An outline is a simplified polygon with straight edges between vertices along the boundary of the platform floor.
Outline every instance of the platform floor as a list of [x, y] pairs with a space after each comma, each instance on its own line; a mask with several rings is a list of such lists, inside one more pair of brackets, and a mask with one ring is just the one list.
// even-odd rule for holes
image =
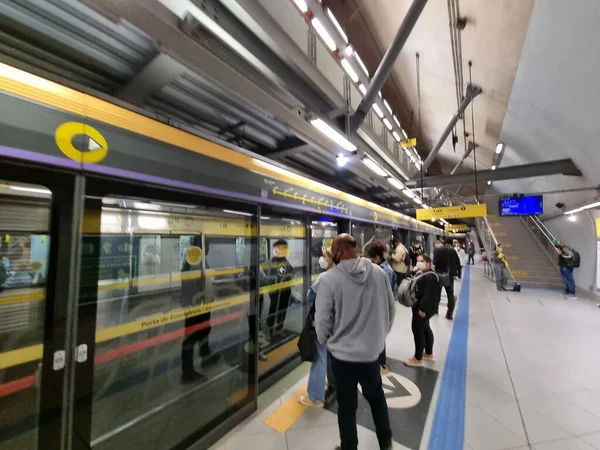
[[[413, 352], [409, 310], [399, 306], [397, 319], [387, 341], [387, 349], [394, 375], [383, 381], [389, 388], [388, 399], [396, 449], [464, 450], [591, 450], [600, 448], [600, 312], [592, 299], [568, 301], [557, 291], [525, 289], [522, 293], [498, 292], [493, 284], [484, 278], [482, 266], [474, 265], [455, 290], [460, 293], [455, 322], [447, 321], [442, 315], [431, 320], [436, 339], [434, 350], [436, 360], [426, 368], [406, 368], [400, 363]], [[296, 372], [302, 377], [281, 395], [281, 386], [263, 395], [261, 401], [264, 407], [214, 446], [214, 450], [322, 450], [332, 449], [340, 443], [335, 413], [319, 408], [305, 408], [297, 403], [297, 396], [305, 389], [307, 366]], [[359, 449], [376, 450], [378, 445], [366, 410], [359, 410]]]

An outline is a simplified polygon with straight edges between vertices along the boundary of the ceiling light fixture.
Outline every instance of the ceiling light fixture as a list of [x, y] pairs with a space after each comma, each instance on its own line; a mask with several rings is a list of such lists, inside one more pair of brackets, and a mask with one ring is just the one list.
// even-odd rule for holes
[[380, 107], [375, 103], [374, 103], [372, 107], [375, 111], [379, 118], [383, 118], [384, 116], [384, 115]]
[[392, 126], [392, 125], [387, 118], [383, 118], [383, 122], [387, 129], [391, 131], [393, 127]]
[[491, 168], [492, 171], [496, 170], [496, 165], [492, 165]]
[[380, 166], [370, 157], [369, 156], [365, 156], [362, 160], [363, 164], [368, 167], [371, 171], [375, 173], [376, 175], [384, 177], [388, 176], [388, 173]]
[[399, 128], [401, 129], [401, 126], [399, 121], [395, 115], [393, 115], [393, 119], [396, 124], [398, 127]]
[[300, 11], [304, 14], [304, 13], [308, 12], [308, 7], [305, 1], [303, 0], [293, 0], [296, 5]]
[[340, 154], [337, 155], [336, 160], [338, 166], [340, 167], [344, 167], [347, 163], [349, 159], [344, 155], [340, 153]]
[[352, 152], [357, 150], [356, 146], [325, 122], [321, 119], [311, 119], [311, 124], [320, 131], [332, 140], [341, 146], [345, 149]]
[[361, 92], [363, 96], [366, 95], [367, 91], [367, 90], [364, 84], [360, 84], [358, 88], [360, 92]]
[[594, 208], [600, 207], [600, 202], [594, 202], [596, 203], [589, 204], [579, 208], [564, 212], [564, 215], [574, 214], [582, 211]]
[[391, 115], [392, 114], [393, 114], [392, 110], [388, 102], [384, 99], [383, 101], [384, 105]]
[[369, 76], [369, 72], [367, 69], [365, 65], [359, 56], [357, 52], [355, 52], [354, 56], [360, 66], [367, 76]]
[[350, 64], [347, 59], [341, 59], [341, 64], [344, 69], [353, 82], [356, 83], [359, 81], [359, 77]]
[[420, 197], [416, 197], [412, 200], [416, 203], [420, 205], [424, 204], [423, 203], [422, 199]]
[[344, 41], [348, 44], [348, 38], [338, 21], [336, 19], [332, 12], [328, 7], [327, 9], [327, 13], [330, 19], [339, 33], [342, 37]]
[[407, 188], [400, 182], [400, 181], [395, 178], [391, 177], [388, 177], [387, 179], [390, 184], [396, 188], [400, 190], [403, 190]]
[[487, 182], [487, 184], [488, 186], [492, 184], [492, 181], [491, 180]]
[[402, 191], [404, 195], [405, 195], [410, 198], [414, 198], [416, 195], [413, 191], [409, 189], [406, 189]]
[[496, 147], [496, 154], [500, 154], [502, 152], [504, 145], [503, 143], [498, 143]]
[[392, 134], [395, 140], [399, 142], [401, 141], [401, 137], [399, 135], [396, 131], [393, 131]]
[[325, 44], [333, 53], [337, 48], [335, 42], [318, 18], [314, 17], [311, 22], [313, 27], [317, 32]]

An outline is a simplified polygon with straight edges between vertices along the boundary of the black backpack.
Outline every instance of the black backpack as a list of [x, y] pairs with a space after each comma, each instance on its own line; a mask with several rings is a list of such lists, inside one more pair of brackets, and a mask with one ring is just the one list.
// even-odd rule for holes
[[580, 255], [576, 250], [572, 249], [570, 249], [572, 253], [572, 258], [566, 259], [567, 265], [571, 268], [579, 268], [580, 266]]

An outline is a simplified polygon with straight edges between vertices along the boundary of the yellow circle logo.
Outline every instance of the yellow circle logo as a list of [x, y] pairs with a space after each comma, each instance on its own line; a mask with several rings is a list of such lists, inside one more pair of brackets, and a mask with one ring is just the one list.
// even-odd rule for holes
[[186, 260], [189, 264], [193, 266], [198, 265], [200, 264], [203, 256], [203, 252], [201, 248], [197, 246], [191, 246], [186, 252], [185, 256]]
[[378, 219], [378, 215], [377, 212], [374, 212], [373, 215], [375, 221], [379, 220]]
[[[55, 134], [55, 140], [57, 145], [63, 154], [72, 160], [84, 163], [97, 163], [103, 160], [106, 156], [108, 152], [108, 146], [106, 140], [99, 131], [90, 126], [80, 122], [66, 122], [57, 128]], [[82, 135], [88, 138], [85, 147], [88, 151], [82, 151], [76, 148], [73, 144], [73, 140], [77, 135]]]

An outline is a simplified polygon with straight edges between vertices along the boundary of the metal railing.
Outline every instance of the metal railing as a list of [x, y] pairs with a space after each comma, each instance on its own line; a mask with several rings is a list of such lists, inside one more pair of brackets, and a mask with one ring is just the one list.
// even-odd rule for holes
[[482, 260], [484, 267], [484, 275], [489, 279], [493, 281], [495, 280], [494, 271], [490, 261], [492, 255], [496, 245], [499, 243], [492, 229], [491, 228], [487, 217], [480, 217], [475, 219], [476, 225], [480, 239], [483, 244], [486, 254], [486, 260]]
[[531, 216], [521, 216], [521, 220], [531, 233], [535, 239], [552, 262], [558, 269], [557, 258], [558, 251], [555, 246], [556, 238], [548, 229], [538, 217], [530, 215]]

